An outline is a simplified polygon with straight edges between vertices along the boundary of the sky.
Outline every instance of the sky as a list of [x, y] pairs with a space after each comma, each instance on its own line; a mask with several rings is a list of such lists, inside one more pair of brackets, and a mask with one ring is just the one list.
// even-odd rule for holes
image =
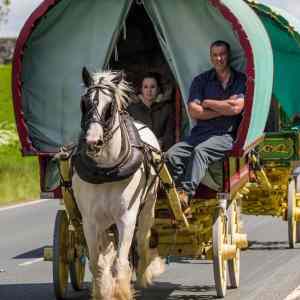
[[[7, 24], [1, 24], [0, 31], [0, 37], [17, 37], [20, 31], [26, 20], [37, 6], [43, 1], [41, 0], [11, 0], [11, 4], [10, 11], [7, 17]], [[261, 2], [274, 5], [284, 9], [299, 19], [300, 19], [300, 0], [261, 0]]]

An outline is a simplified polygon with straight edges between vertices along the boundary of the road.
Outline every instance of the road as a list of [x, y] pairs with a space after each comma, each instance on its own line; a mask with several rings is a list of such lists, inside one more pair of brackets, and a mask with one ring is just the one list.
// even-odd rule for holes
[[[52, 237], [56, 210], [60, 207], [58, 201], [52, 200], [33, 205], [2, 211], [0, 209], [0, 300], [33, 300], [37, 299], [54, 300], [52, 285], [52, 268], [51, 263], [42, 260], [42, 250], [44, 246], [52, 244]], [[229, 290], [226, 299], [231, 300], [241, 299], [246, 300], [284, 300], [300, 283], [300, 249], [288, 250], [287, 235], [287, 224], [279, 219], [264, 217], [243, 216], [244, 223], [251, 245], [248, 250], [242, 252], [241, 263], [241, 287], [237, 290]], [[207, 261], [187, 261], [179, 263], [173, 261], [168, 265], [166, 271], [155, 283], [151, 288], [137, 291], [137, 300], [161, 300], [165, 299], [174, 300], [215, 299], [215, 291], [213, 277], [212, 264]], [[87, 299], [87, 291], [77, 293], [70, 291], [70, 299]], [[89, 273], [86, 280], [90, 279]]]

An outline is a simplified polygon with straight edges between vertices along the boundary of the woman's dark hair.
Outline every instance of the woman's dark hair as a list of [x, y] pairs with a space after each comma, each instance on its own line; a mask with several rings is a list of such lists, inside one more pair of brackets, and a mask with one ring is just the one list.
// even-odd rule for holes
[[142, 89], [142, 84], [144, 79], [148, 78], [155, 79], [157, 83], [157, 85], [159, 89], [160, 93], [164, 93], [163, 92], [162, 77], [160, 73], [156, 72], [147, 72], [147, 74], [146, 72], [142, 78], [140, 86]]
[[227, 50], [229, 55], [231, 54], [231, 47], [229, 43], [225, 41], [221, 40], [216, 40], [218, 41], [213, 42], [210, 47], [210, 51], [213, 49], [211, 48], [218, 46], [216, 47], [225, 46]]

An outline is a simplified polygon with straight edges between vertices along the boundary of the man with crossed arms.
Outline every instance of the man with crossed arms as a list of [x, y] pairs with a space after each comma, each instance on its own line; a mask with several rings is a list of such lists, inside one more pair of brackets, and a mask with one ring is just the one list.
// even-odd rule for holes
[[210, 164], [225, 157], [226, 152], [232, 149], [236, 133], [244, 106], [244, 97], [246, 89], [246, 76], [232, 68], [229, 63], [230, 57], [230, 45], [224, 41], [215, 41], [210, 47], [210, 57], [213, 68], [195, 77], [191, 85], [188, 102], [188, 110], [191, 117], [197, 121], [190, 134], [185, 140], [176, 144], [168, 150], [166, 162], [179, 191], [181, 202], [184, 206], [188, 206], [189, 199], [193, 197]]

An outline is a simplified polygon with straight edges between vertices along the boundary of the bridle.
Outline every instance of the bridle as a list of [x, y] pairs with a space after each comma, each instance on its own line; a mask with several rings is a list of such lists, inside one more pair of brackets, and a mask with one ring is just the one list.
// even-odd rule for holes
[[[81, 127], [86, 134], [89, 128], [91, 123], [98, 123], [102, 127], [104, 132], [102, 141], [101, 148], [108, 144], [108, 143], [112, 138], [117, 130], [119, 129], [119, 125], [114, 128], [115, 120], [117, 113], [120, 113], [115, 94], [113, 88], [101, 85], [101, 79], [98, 84], [88, 87], [86, 93], [82, 97], [82, 104], [81, 108], [82, 110], [82, 114]], [[107, 121], [106, 116], [107, 111], [105, 110], [99, 115], [98, 107], [101, 95], [100, 92], [105, 95], [113, 97], [110, 110], [110, 116]], [[87, 110], [83, 109], [83, 103], [87, 102], [88, 98]], [[91, 95], [95, 90], [95, 95], [91, 101], [88, 96]]]

